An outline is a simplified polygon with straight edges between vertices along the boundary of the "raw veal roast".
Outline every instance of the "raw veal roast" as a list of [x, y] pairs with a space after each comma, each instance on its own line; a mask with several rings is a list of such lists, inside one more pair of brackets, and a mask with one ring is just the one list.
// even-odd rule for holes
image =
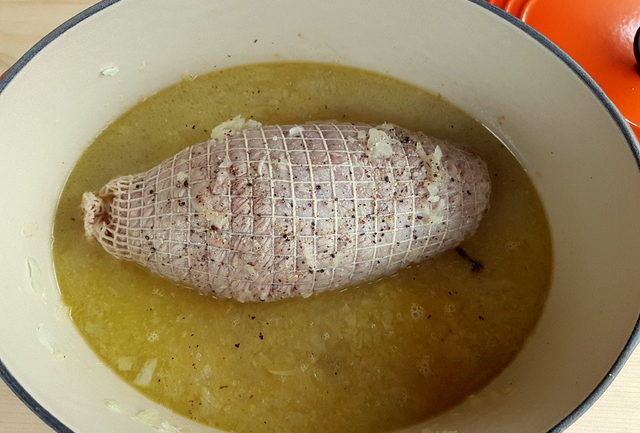
[[475, 155], [447, 142], [389, 124], [376, 126], [328, 121], [293, 125], [265, 125], [238, 117], [215, 128], [210, 141], [189, 147], [146, 172], [112, 179], [97, 194], [85, 193], [82, 202], [86, 235], [94, 238], [113, 256], [136, 262], [161, 275], [219, 297], [233, 298], [239, 301], [267, 301], [309, 295], [375, 279], [453, 247], [474, 232], [489, 206], [490, 180], [485, 163]]

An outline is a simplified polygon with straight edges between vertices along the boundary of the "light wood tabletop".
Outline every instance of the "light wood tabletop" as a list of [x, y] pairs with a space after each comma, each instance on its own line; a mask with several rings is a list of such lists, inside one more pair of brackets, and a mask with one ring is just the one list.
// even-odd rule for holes
[[[0, 74], [12, 65], [18, 58], [47, 33], [67, 19], [96, 2], [95, 0], [0, 0]], [[588, 412], [566, 431], [566, 433], [640, 433], [640, 350], [636, 350], [612, 385]], [[53, 431], [40, 420], [14, 396], [4, 383], [0, 380], [0, 433], [49, 433]]]

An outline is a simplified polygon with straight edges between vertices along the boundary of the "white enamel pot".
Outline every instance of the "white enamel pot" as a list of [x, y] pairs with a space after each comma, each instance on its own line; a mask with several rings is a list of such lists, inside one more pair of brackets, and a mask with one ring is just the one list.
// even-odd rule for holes
[[[406, 432], [449, 430], [461, 433], [537, 433], [561, 431], [597, 399], [639, 341], [640, 282], [640, 178], [637, 143], [617, 110], [579, 66], [538, 33], [481, 0], [327, 0], [319, 1], [281, 0], [106, 0], [71, 19], [31, 49], [0, 81], [0, 168], [2, 215], [0, 224], [0, 375], [26, 404], [58, 432], [92, 433], [176, 431], [210, 432], [215, 430], [192, 422], [148, 400], [100, 362], [64, 312], [54, 274], [51, 255], [52, 225], [58, 197], [77, 158], [103, 128], [142, 98], [180, 80], [184, 74], [197, 74], [241, 64], [282, 60], [334, 62], [388, 74], [440, 94], [488, 126], [506, 142], [530, 174], [542, 198], [552, 229], [554, 264], [552, 287], [539, 324], [512, 364], [474, 398]], [[146, 423], [134, 416], [145, 409]]]

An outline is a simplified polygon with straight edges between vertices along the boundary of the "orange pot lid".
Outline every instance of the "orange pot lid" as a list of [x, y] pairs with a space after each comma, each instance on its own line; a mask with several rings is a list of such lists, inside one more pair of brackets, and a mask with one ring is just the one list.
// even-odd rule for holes
[[640, 140], [640, 0], [490, 0], [489, 2], [501, 8], [525, 22], [546, 36], [562, 49], [587, 71], [624, 115]]

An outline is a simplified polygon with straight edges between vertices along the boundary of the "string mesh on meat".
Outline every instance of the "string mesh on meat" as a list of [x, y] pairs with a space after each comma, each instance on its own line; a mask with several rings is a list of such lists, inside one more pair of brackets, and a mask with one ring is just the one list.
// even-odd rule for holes
[[[453, 247], [474, 232], [489, 206], [490, 181], [486, 165], [479, 157], [448, 142], [387, 124], [376, 127], [366, 124], [321, 122], [298, 125], [279, 125], [255, 127], [189, 147], [146, 172], [117, 178], [106, 184], [97, 195], [89, 192], [84, 194], [85, 231], [114, 256], [139, 263], [157, 273], [219, 297], [227, 297], [242, 301], [266, 301], [302, 296], [372, 280]], [[383, 142], [373, 140], [382, 132]]]

